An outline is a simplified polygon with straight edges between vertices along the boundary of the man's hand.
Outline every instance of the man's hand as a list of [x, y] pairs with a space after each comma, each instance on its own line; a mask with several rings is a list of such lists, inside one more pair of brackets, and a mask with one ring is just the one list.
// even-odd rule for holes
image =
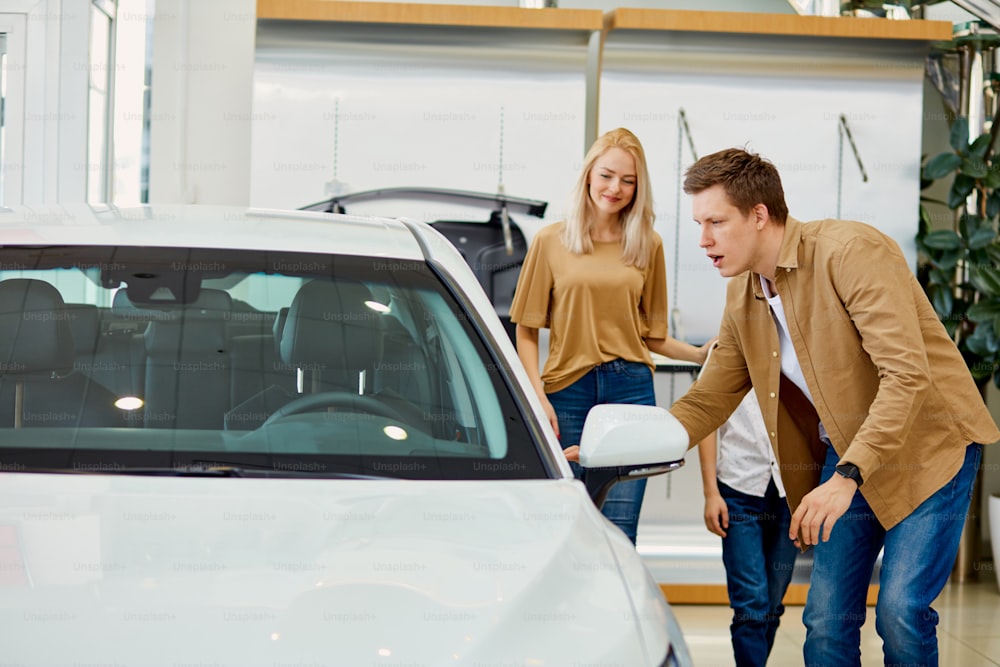
[[788, 536], [800, 547], [799, 533], [806, 546], [816, 545], [821, 538], [824, 542], [830, 540], [830, 535], [836, 522], [848, 509], [858, 486], [854, 481], [835, 473], [829, 480], [814, 489], [804, 497], [792, 517]]
[[729, 526], [728, 506], [719, 493], [711, 495], [706, 495], [704, 511], [704, 521], [706, 526], [709, 531], [721, 537], [725, 538], [727, 534], [726, 530]]

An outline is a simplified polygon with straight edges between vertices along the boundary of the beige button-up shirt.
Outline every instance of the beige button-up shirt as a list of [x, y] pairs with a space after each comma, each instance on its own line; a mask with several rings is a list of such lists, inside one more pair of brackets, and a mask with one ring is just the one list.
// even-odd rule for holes
[[895, 241], [873, 227], [857, 222], [827, 220], [805, 223], [787, 219], [773, 284], [783, 303], [792, 342], [814, 404], [781, 374], [778, 332], [757, 275], [750, 272], [730, 279], [718, 347], [697, 382], [670, 409], [687, 429], [692, 443], [698, 442], [724, 422], [750, 388], [754, 387], [793, 512], [805, 494], [817, 486], [826, 448], [818, 437], [818, 424], [821, 420], [838, 455], [859, 467], [864, 480], [861, 491], [882, 525], [889, 530], [948, 482], [961, 467], [968, 444], [1000, 441], [1000, 434], [960, 354], [927, 299]]

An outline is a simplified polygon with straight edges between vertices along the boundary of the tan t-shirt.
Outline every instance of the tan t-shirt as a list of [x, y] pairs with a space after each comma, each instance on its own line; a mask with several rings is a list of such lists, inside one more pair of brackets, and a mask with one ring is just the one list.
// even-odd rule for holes
[[654, 365], [643, 338], [665, 338], [667, 334], [667, 291], [662, 240], [654, 231], [650, 260], [645, 269], [624, 265], [620, 242], [595, 242], [593, 253], [575, 255], [562, 244], [561, 237], [565, 222], [544, 226], [532, 241], [520, 275], [510, 311], [511, 320], [526, 327], [550, 329], [549, 353], [541, 376], [546, 393], [553, 393], [569, 386], [597, 365], [616, 359], [644, 363], [654, 370]]

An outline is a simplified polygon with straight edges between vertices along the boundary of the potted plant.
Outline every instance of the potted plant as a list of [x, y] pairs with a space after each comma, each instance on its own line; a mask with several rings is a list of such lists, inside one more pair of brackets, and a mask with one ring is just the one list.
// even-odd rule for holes
[[983, 391], [990, 380], [1000, 389], [1000, 261], [1000, 235], [997, 230], [1000, 213], [1000, 159], [993, 150], [993, 137], [989, 132], [968, 143], [968, 121], [959, 117], [952, 123], [950, 135], [951, 150], [938, 154], [925, 162], [921, 174], [923, 190], [940, 179], [952, 177], [946, 202], [936, 201], [952, 213], [950, 227], [934, 228], [926, 204], [935, 201], [922, 198], [917, 243], [919, 255], [918, 276], [936, 311], [964, 357], [974, 379]]
[[[994, 149], [994, 132], [982, 134], [969, 143], [969, 126], [966, 118], [960, 116], [951, 124], [949, 142], [952, 149], [933, 156], [923, 164], [921, 176], [923, 191], [942, 179], [951, 179], [945, 202], [922, 197], [917, 242], [919, 256], [917, 275], [937, 314], [956, 343], [974, 379], [984, 395], [990, 380], [1000, 389], [1000, 236], [997, 231], [1000, 214], [1000, 159]], [[1000, 546], [1000, 495], [990, 497], [991, 537], [993, 546]], [[938, 225], [933, 225], [927, 204], [944, 205], [948, 218]], [[979, 488], [977, 483], [971, 514], [978, 511]], [[993, 123], [993, 131], [1000, 130], [999, 123]]]

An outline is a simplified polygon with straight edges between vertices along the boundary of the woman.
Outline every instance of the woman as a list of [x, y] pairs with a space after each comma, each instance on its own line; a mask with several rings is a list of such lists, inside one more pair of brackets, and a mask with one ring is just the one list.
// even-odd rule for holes
[[[698, 348], [667, 336], [667, 291], [662, 240], [652, 227], [655, 217], [645, 155], [639, 140], [628, 130], [620, 127], [601, 136], [589, 150], [571, 198], [566, 220], [544, 227], [533, 240], [520, 275], [510, 312], [516, 327], [516, 341], [519, 355], [563, 448], [578, 445], [586, 415], [592, 406], [603, 403], [655, 404], [651, 350], [672, 358], [704, 363], [709, 345]], [[612, 489], [601, 511], [635, 543], [646, 479], [617, 483]], [[543, 372], [539, 374], [539, 327], [550, 329], [548, 355]], [[578, 478], [583, 470], [573, 463]]]

